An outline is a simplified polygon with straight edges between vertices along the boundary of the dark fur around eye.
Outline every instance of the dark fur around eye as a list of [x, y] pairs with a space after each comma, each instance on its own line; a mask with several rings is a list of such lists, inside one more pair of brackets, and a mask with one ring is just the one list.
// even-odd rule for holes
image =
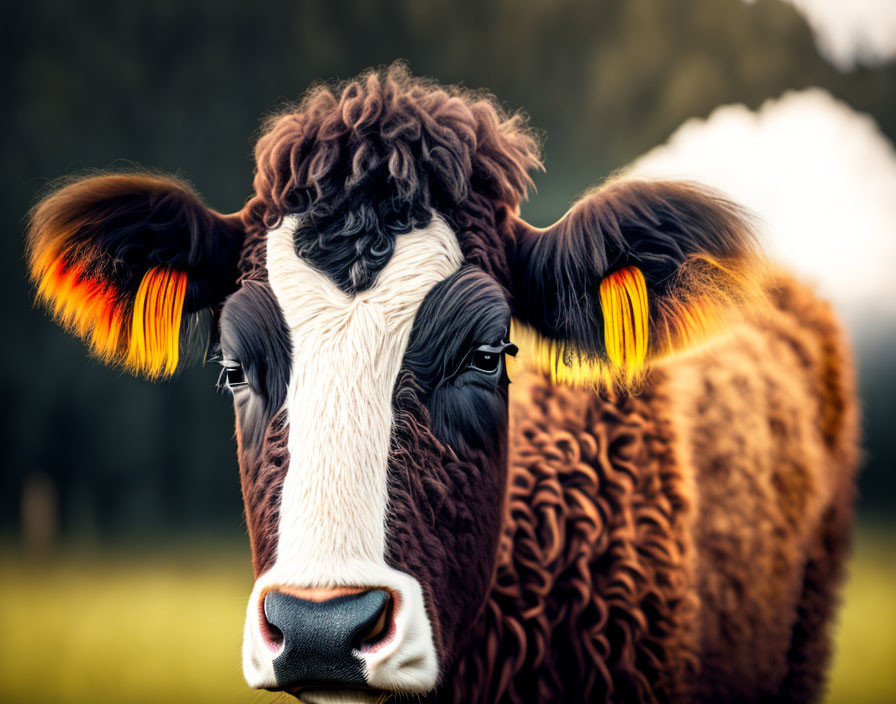
[[222, 311], [221, 322], [221, 349], [224, 359], [240, 362], [249, 390], [234, 396], [235, 409], [238, 415], [243, 442], [251, 446], [260, 444], [270, 420], [284, 403], [291, 370], [291, 344], [288, 330], [280, 308], [267, 284], [255, 281], [246, 281], [238, 291], [228, 298]]
[[[472, 449], [487, 450], [506, 424], [506, 377], [502, 374], [493, 380], [484, 371], [458, 369], [478, 345], [498, 345], [507, 337], [510, 320], [510, 309], [503, 292], [494, 281], [477, 267], [467, 266], [433, 288], [423, 301], [414, 323], [404, 361], [404, 367], [413, 373], [421, 389], [421, 398], [430, 410], [433, 433], [461, 455]], [[450, 377], [444, 384], [438, 382]]]

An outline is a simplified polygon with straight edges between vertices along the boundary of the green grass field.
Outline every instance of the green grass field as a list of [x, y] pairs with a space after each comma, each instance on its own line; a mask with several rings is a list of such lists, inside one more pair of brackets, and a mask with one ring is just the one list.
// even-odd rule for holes
[[[252, 585], [247, 553], [242, 549], [210, 549], [206, 546], [128, 556], [69, 553], [41, 567], [21, 560], [9, 549], [0, 555], [0, 703], [100, 704], [186, 702], [193, 704], [272, 701], [274, 695], [248, 691], [241, 677], [239, 653], [246, 599]], [[896, 528], [862, 528], [858, 534], [837, 635], [837, 649], [828, 702], [856, 704], [896, 702], [896, 549], [893, 538]]]

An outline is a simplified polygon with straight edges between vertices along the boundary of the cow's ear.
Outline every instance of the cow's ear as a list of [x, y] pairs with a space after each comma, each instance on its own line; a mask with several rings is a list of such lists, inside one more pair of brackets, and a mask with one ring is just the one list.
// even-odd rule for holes
[[189, 185], [173, 177], [140, 172], [97, 175], [68, 182], [43, 198], [31, 212], [28, 236], [28, 263], [38, 296], [61, 324], [82, 338], [100, 359], [153, 379], [171, 375], [195, 354], [204, 354], [211, 330], [208, 320], [236, 285], [238, 259], [245, 234], [238, 214], [225, 216], [207, 208]]
[[532, 227], [512, 213], [507, 213], [510, 246], [512, 307], [519, 337], [534, 350], [537, 363], [549, 370], [556, 380], [577, 383], [637, 383], [651, 361], [692, 348], [723, 329], [733, 313], [741, 314], [761, 304], [763, 267], [746, 213], [716, 192], [692, 183], [624, 180], [611, 182], [581, 198], [554, 226], [542, 229]]

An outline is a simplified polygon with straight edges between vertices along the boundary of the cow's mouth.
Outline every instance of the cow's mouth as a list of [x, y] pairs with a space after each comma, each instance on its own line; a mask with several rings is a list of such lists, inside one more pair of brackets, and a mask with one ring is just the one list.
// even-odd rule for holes
[[355, 688], [335, 686], [331, 687], [319, 686], [302, 687], [287, 691], [305, 704], [376, 704], [385, 702], [392, 697], [390, 692], [368, 688]]

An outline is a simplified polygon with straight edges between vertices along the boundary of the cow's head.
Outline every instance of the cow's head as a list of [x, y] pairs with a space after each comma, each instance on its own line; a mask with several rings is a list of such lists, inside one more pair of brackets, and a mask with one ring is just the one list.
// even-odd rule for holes
[[352, 688], [358, 698], [376, 698], [377, 691], [432, 692], [454, 663], [490, 587], [501, 526], [507, 462], [508, 386], [505, 356], [512, 354], [511, 317], [532, 344], [534, 359], [561, 381], [631, 385], [651, 362], [706, 335], [744, 291], [750, 246], [739, 212], [721, 198], [692, 185], [615, 181], [584, 197], [554, 226], [541, 231], [520, 220], [517, 210], [538, 160], [536, 145], [519, 117], [505, 115], [490, 98], [430, 86], [395, 68], [349, 83], [339, 95], [319, 86], [299, 106], [270, 120], [256, 150], [255, 194], [241, 212], [227, 217], [210, 210], [185, 183], [152, 173], [105, 174], [70, 182], [47, 196], [33, 211], [28, 254], [38, 293], [60, 322], [85, 339], [100, 358], [151, 378], [165, 377], [209, 350], [219, 350], [222, 385], [233, 393], [243, 493], [256, 577], [245, 624], [244, 671], [252, 687], [285, 689], [319, 702]]

